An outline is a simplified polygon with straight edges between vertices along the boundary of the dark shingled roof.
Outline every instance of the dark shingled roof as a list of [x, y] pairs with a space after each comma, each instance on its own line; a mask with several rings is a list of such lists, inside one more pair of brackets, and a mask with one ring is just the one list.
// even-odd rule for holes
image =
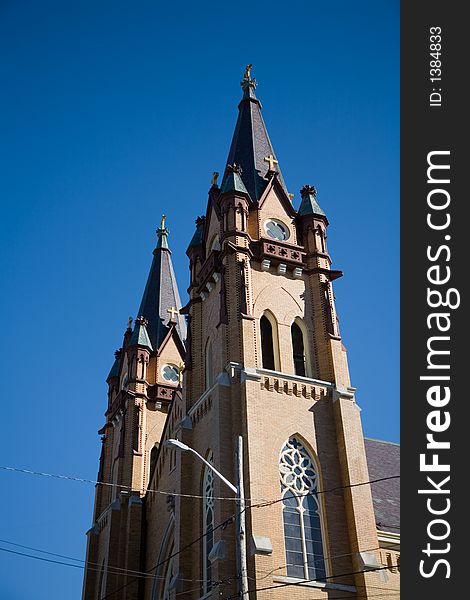
[[[255, 80], [244, 80], [241, 85], [244, 90], [244, 95], [239, 105], [239, 114], [228, 157], [227, 164], [235, 164], [241, 166], [242, 171], [241, 178], [252, 200], [258, 201], [266, 187], [267, 183], [266, 177], [270, 163], [264, 160], [269, 155], [276, 157], [261, 114], [261, 105], [254, 92], [256, 85]], [[280, 182], [287, 194], [285, 184], [279, 166], [275, 165]], [[223, 188], [227, 175], [225, 175], [221, 188]]]
[[[160, 238], [154, 252], [154, 256], [141, 304], [138, 313], [138, 317], [142, 316], [148, 321], [147, 332], [154, 350], [158, 350], [169, 330], [168, 325], [170, 314], [166, 311], [173, 307], [180, 310], [182, 306], [171, 258], [171, 253], [167, 246], [166, 239], [169, 231], [165, 228], [156, 230]], [[183, 344], [186, 337], [186, 325], [183, 315], [177, 315], [176, 330]]]
[[[374, 508], [377, 526], [379, 530], [400, 534], [400, 479], [396, 478], [371, 484]], [[365, 446], [370, 480], [378, 479], [400, 475], [400, 446], [394, 443], [365, 438]]]

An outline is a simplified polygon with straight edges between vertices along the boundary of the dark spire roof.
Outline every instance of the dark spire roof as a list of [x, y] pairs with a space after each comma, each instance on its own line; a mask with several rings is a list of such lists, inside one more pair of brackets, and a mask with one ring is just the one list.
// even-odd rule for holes
[[[153, 252], [154, 256], [142, 300], [138, 312], [138, 317], [144, 317], [148, 323], [146, 329], [154, 350], [158, 350], [169, 329], [168, 324], [171, 316], [168, 310], [175, 308], [179, 311], [181, 307], [181, 302], [167, 240], [169, 232], [165, 225], [165, 217], [163, 216], [160, 228], [157, 229], [158, 243]], [[176, 318], [176, 330], [183, 342], [186, 336], [186, 324], [183, 316], [178, 314]]]
[[197, 246], [203, 243], [204, 235], [205, 216], [196, 218], [196, 230], [190, 242], [189, 247]]
[[226, 170], [225, 175], [222, 186], [220, 190], [221, 194], [232, 192], [236, 192], [244, 194], [249, 194], [244, 184], [241, 176], [242, 174], [242, 169], [238, 165], [232, 164], [234, 165], [228, 164]]
[[[261, 105], [255, 94], [256, 80], [251, 78], [251, 65], [248, 65], [241, 86], [243, 90], [243, 96], [239, 106], [239, 114], [228, 157], [227, 163], [231, 165], [235, 164], [240, 166], [242, 170], [241, 179], [253, 201], [259, 200], [267, 184], [266, 176], [270, 168], [270, 162], [265, 160], [266, 156], [276, 157], [261, 114]], [[271, 163], [278, 174], [279, 180], [287, 194], [287, 192], [278, 163]], [[226, 173], [221, 188], [222, 190], [228, 176]]]
[[317, 201], [317, 192], [315, 186], [305, 185], [300, 191], [302, 201], [298, 212], [299, 216], [314, 215], [321, 216], [326, 218], [325, 213], [320, 206]]
[[129, 346], [137, 345], [147, 347], [151, 352], [153, 349], [147, 330], [148, 321], [142, 316], [136, 319], [135, 326], [131, 337], [129, 341]]
[[111, 378], [118, 377], [119, 373], [120, 363], [120, 358], [121, 352], [116, 350], [115, 355], [115, 360], [111, 369], [107, 377], [106, 381], [109, 381]]

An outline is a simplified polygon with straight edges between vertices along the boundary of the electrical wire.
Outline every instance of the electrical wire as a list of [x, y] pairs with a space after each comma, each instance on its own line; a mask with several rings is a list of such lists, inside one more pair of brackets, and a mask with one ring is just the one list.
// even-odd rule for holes
[[[206, 532], [188, 544], [176, 552], [172, 554], [162, 561], [158, 563], [151, 568], [144, 572], [146, 573], [150, 573], [187, 549], [208, 535], [220, 528], [226, 528], [228, 524], [232, 523], [234, 520], [234, 514], [232, 516]], [[107, 600], [117, 593], [124, 589], [139, 579], [137, 578], [132, 579], [120, 587], [106, 595], [100, 600]]]
[[[52, 478], [96, 485], [100, 485], [118, 488], [131, 491], [139, 491], [143, 493], [155, 493], [170, 496], [199, 499], [204, 499], [204, 495], [184, 494], [149, 488], [138, 490], [129, 486], [70, 476], [54, 474], [13, 467], [10, 466], [0, 465], [1, 470], [25, 474]], [[327, 490], [319, 490], [302, 494], [293, 495], [300, 498], [304, 496], [324, 494], [346, 489], [367, 485], [383, 481], [400, 478], [400, 474], [387, 477], [331, 488]], [[243, 500], [249, 503], [251, 502], [256, 503], [251, 505], [252, 508], [259, 508], [272, 505], [283, 501], [282, 497], [273, 500], [246, 498]], [[237, 497], [215, 497], [214, 495], [213, 500], [224, 500], [237, 501]]]
[[[370, 569], [367, 569], [367, 571], [357, 571], [335, 575], [327, 576], [320, 578], [307, 579], [296, 582], [289, 582], [281, 583], [278, 585], [269, 586], [260, 588], [248, 589], [246, 593], [250, 593], [275, 589], [291, 586], [301, 586], [307, 583], [317, 582], [322, 583], [328, 579], [332, 579], [360, 574], [375, 572], [389, 569], [395, 567], [400, 567], [397, 563], [396, 565], [392, 565]], [[222, 600], [234, 600], [240, 595], [231, 595], [233, 596], [226, 597]]]

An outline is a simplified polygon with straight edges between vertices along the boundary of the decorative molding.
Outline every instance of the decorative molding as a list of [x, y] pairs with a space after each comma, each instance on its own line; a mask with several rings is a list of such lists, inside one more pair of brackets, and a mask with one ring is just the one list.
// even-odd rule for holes
[[348, 400], [355, 402], [355, 394], [356, 388], [348, 387], [350, 388], [344, 389], [343, 389], [335, 387], [334, 386], [332, 394], [333, 398], [333, 402], [335, 402], [339, 399], [343, 399]]

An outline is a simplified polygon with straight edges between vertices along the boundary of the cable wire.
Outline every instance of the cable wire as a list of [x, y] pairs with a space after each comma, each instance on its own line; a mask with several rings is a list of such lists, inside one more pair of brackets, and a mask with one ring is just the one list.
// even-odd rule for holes
[[[132, 491], [138, 491], [142, 493], [155, 493], [170, 496], [199, 499], [206, 497], [202, 495], [185, 494], [149, 488], [137, 489], [129, 486], [70, 476], [42, 472], [25, 469], [2, 465], [0, 465], [0, 469], [7, 471], [71, 481], [96, 485], [101, 485], [111, 487], [117, 487], [121, 489]], [[295, 495], [300, 498], [304, 496], [330, 493], [336, 491], [367, 485], [383, 481], [400, 478], [400, 474], [387, 477], [331, 488], [327, 490], [321, 490]], [[251, 502], [256, 503], [251, 505], [252, 508], [260, 508], [282, 502], [283, 497], [271, 500], [250, 498], [244, 498], [244, 502]], [[236, 496], [226, 497], [215, 497], [214, 495], [213, 500], [224, 500], [237, 501]]]
[[[358, 571], [322, 577], [321, 579], [319, 578], [307, 579], [296, 582], [289, 582], [281, 583], [278, 585], [269, 586], [261, 588], [248, 589], [247, 592], [248, 593], [263, 591], [285, 587], [292, 586], [300, 586], [309, 583], [315, 582], [324, 583], [325, 580], [330, 579], [355, 575], [380, 571], [389, 569], [395, 567], [399, 567], [399, 564], [369, 569], [366, 571]], [[222, 600], [234, 600], [240, 596], [236, 595], [231, 595], [233, 596], [226, 597]]]

